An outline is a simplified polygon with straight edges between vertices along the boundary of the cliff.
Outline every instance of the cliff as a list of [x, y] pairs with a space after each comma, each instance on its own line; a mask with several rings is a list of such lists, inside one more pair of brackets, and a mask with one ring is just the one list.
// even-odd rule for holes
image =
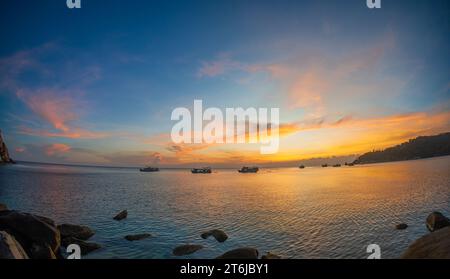
[[1, 163], [14, 163], [14, 162], [10, 157], [8, 151], [8, 150], [5, 143], [4, 144], [3, 138], [0, 130], [0, 151]]
[[363, 154], [359, 158], [355, 160], [354, 164], [362, 164], [386, 162], [408, 160], [450, 155], [450, 132], [433, 136], [423, 136], [412, 139], [402, 144], [379, 151], [374, 151]]

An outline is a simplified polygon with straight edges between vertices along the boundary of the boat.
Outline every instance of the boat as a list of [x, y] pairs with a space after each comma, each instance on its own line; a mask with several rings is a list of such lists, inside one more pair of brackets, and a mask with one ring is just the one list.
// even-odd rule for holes
[[323, 164], [322, 167], [328, 167], [328, 164]]
[[334, 167], [341, 167], [341, 164], [336, 164], [334, 165], [332, 166]]
[[205, 167], [203, 168], [195, 168], [191, 169], [191, 172], [194, 174], [208, 174], [212, 173], [212, 171], [210, 167]]
[[240, 173], [256, 173], [260, 170], [259, 169], [258, 167], [243, 167], [239, 170], [237, 171]]
[[304, 169], [305, 167], [306, 166], [302, 165], [298, 167], [301, 169]]
[[143, 167], [145, 168], [140, 168], [140, 171], [143, 172], [158, 172], [159, 170], [159, 168], [151, 167]]

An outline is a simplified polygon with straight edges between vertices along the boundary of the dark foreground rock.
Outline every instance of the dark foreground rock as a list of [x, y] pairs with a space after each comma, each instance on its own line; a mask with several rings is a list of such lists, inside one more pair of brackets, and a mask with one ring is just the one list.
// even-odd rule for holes
[[151, 234], [145, 233], [141, 234], [129, 235], [126, 235], [124, 238], [129, 241], [134, 241], [141, 240], [146, 238], [151, 237]]
[[95, 233], [93, 230], [86, 226], [69, 224], [62, 224], [58, 226], [57, 227], [61, 234], [61, 238], [63, 239], [68, 237], [72, 237], [83, 240], [86, 240], [93, 236]]
[[87, 242], [83, 240], [75, 238], [76, 237], [66, 237], [68, 238], [64, 238], [62, 242], [62, 246], [67, 247], [71, 244], [75, 244], [79, 246], [81, 250], [81, 254], [84, 255], [85, 255], [93, 251], [101, 248], [101, 245], [96, 243], [91, 242]]
[[206, 239], [212, 235], [218, 242], [223, 242], [227, 240], [228, 239], [228, 235], [223, 231], [218, 229], [212, 229], [214, 230], [207, 231], [201, 234], [201, 237], [204, 239]]
[[8, 210], [7, 206], [4, 204], [0, 203], [0, 211], [4, 211]]
[[399, 223], [401, 224], [397, 224], [395, 228], [398, 230], [403, 230], [407, 228], [408, 226], [408, 225], [404, 223]]
[[32, 259], [57, 259], [57, 258], [54, 251], [47, 245], [35, 244], [33, 244], [30, 249], [29, 254]]
[[218, 257], [216, 258], [219, 259], [258, 259], [259, 254], [258, 250], [253, 248], [246, 247], [244, 248], [240, 248], [229, 251]]
[[189, 245], [183, 245], [176, 247], [173, 251], [173, 255], [177, 256], [181, 256], [191, 254], [203, 248], [203, 246], [201, 245], [193, 245], [187, 244]]
[[0, 211], [0, 230], [6, 231], [14, 237], [21, 245], [31, 258], [36, 251], [41, 251], [47, 246], [54, 254], [58, 253], [61, 241], [60, 232], [56, 227], [51, 224], [55, 224], [51, 219], [17, 211], [10, 210]]
[[116, 220], [120, 221], [121, 220], [127, 218], [128, 213], [127, 210], [124, 210], [122, 211], [116, 215], [113, 219]]
[[446, 227], [433, 232], [428, 234], [418, 239], [412, 244], [408, 248], [405, 252], [401, 257], [403, 259], [450, 259], [450, 227]]
[[439, 212], [433, 212], [427, 217], [426, 221], [426, 225], [429, 231], [432, 232], [436, 231], [445, 227], [450, 226], [450, 220], [441, 213]]
[[261, 259], [281, 259], [281, 257], [277, 255], [270, 252], [267, 252], [266, 254], [261, 257]]
[[27, 254], [19, 242], [11, 235], [4, 231], [0, 231], [0, 259], [27, 259], [29, 258]]

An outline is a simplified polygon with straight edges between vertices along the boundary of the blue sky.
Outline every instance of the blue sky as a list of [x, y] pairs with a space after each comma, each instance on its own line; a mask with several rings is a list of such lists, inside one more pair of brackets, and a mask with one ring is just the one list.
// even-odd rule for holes
[[[227, 165], [245, 162], [275, 162], [321, 156], [353, 154], [388, 146], [418, 135], [449, 131], [449, 1], [382, 1], [382, 9], [368, 9], [364, 0], [334, 1], [117, 1], [82, 0], [82, 9], [67, 9], [64, 0], [42, 1], [17, 1], [2, 2], [0, 21], [2, 42], [0, 49], [0, 98], [2, 105], [0, 125], [14, 158], [21, 160], [73, 163], [139, 165], [147, 162], [165, 165], [179, 165], [208, 162]], [[202, 99], [205, 106], [230, 107], [280, 107], [281, 121], [286, 129], [279, 154], [267, 158], [254, 153], [254, 146], [178, 146], [175, 150], [167, 135], [174, 123], [170, 119], [171, 111], [177, 107], [192, 107], [193, 99]]]

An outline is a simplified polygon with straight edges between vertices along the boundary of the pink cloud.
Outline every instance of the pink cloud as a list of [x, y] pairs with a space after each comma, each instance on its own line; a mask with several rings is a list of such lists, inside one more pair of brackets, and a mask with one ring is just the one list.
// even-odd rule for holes
[[71, 149], [72, 148], [68, 145], [59, 143], [55, 143], [55, 144], [50, 145], [45, 148], [45, 153], [49, 156], [58, 155], [60, 154], [69, 152]]

